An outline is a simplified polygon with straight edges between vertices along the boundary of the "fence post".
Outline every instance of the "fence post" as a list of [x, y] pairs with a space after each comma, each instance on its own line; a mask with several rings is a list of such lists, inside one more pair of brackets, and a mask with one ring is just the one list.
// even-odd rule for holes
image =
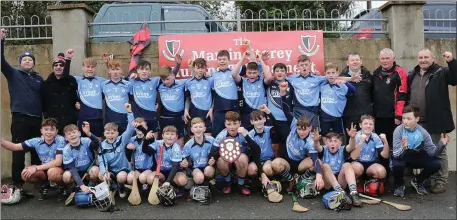
[[70, 74], [80, 74], [82, 62], [87, 54], [87, 50], [86, 46], [89, 40], [88, 37], [88, 23], [92, 22], [95, 11], [85, 4], [65, 4], [63, 5], [48, 6], [47, 10], [51, 12], [52, 25], [53, 47], [53, 56], [57, 56], [58, 52], [65, 52], [66, 49], [71, 48], [75, 49], [75, 54], [72, 60], [72, 66], [71, 64]]
[[391, 48], [394, 52], [395, 59], [398, 64], [406, 69], [412, 69], [417, 63], [417, 54], [420, 49], [424, 48], [424, 35], [423, 8], [425, 1], [390, 1], [380, 7], [383, 17], [388, 19], [388, 25], [387, 25], [390, 41], [391, 39]]
[[241, 13], [240, 8], [237, 7], [236, 11], [237, 27], [237, 31], [239, 32], [243, 31], [241, 29]]

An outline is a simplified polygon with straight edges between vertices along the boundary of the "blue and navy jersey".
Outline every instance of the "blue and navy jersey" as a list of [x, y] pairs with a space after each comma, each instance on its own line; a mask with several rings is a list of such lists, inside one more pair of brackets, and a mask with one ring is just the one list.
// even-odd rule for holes
[[149, 145], [155, 152], [156, 163], [158, 163], [158, 160], [160, 156], [160, 147], [162, 144], [163, 148], [162, 162], [160, 166], [161, 171], [169, 171], [172, 169], [173, 163], [181, 162], [183, 159], [182, 152], [181, 148], [179, 144], [175, 143], [171, 146], [166, 146], [163, 140], [157, 140]]
[[69, 144], [66, 145], [63, 150], [63, 163], [64, 165], [68, 165], [74, 162], [77, 171], [82, 172], [86, 171], [90, 166], [94, 159], [94, 155], [92, 147], [91, 149], [91, 144], [92, 142], [90, 138], [81, 137], [83, 138], [80, 138], [80, 145], [78, 146], [72, 146]]
[[[247, 153], [247, 143], [245, 139], [242, 135], [238, 133], [235, 137], [230, 136], [226, 128], [220, 132], [215, 139], [213, 143], [214, 147], [220, 148], [219, 147], [219, 145], [222, 141], [223, 140], [228, 137], [235, 138], [242, 146], [242, 153]], [[248, 133], [248, 131], [245, 132]]]
[[[280, 82], [276, 80], [273, 80], [270, 85], [267, 85], [267, 105], [273, 115], [277, 121], [287, 121], [287, 119], [282, 108], [282, 103], [283, 101], [280, 92], [279, 86]], [[292, 106], [292, 95], [293, 89], [292, 87], [288, 87], [285, 96], [289, 106]]]
[[132, 109], [133, 115], [134, 113], [135, 118], [142, 117], [146, 120], [151, 120], [155, 119], [157, 90], [160, 81], [160, 77], [152, 77], [154, 78], [149, 78], [145, 80], [142, 80], [138, 78], [130, 81], [132, 85], [131, 84], [131, 89], [130, 94], [133, 98]]
[[243, 105], [242, 112], [246, 114], [248, 114], [253, 111], [259, 108], [261, 105], [266, 104], [265, 91], [265, 87], [263, 79], [260, 77], [256, 80], [254, 82], [250, 82], [249, 79], [242, 77], [241, 80], [240, 85], [242, 89], [243, 99]]
[[140, 139], [136, 137], [132, 137], [129, 142], [135, 146], [135, 149], [132, 156], [133, 156], [134, 166], [135, 164], [135, 169], [142, 170], [146, 169], [150, 169], [153, 165], [153, 157], [147, 154], [142, 151], [143, 140], [142, 138]]
[[80, 104], [79, 117], [80, 120], [95, 119], [99, 119], [103, 118], [103, 114], [102, 109], [103, 103], [102, 84], [105, 80], [104, 78], [95, 76], [96, 77], [75, 76], [78, 84], [78, 96], [80, 100]]
[[297, 128], [296, 123], [292, 123], [291, 127], [291, 131], [287, 138], [286, 143], [287, 150], [289, 158], [290, 159], [295, 161], [299, 161], [304, 160], [308, 153], [317, 153], [314, 146], [313, 134], [310, 132], [308, 136], [303, 139], [300, 138], [297, 132]]
[[204, 168], [209, 165], [208, 164], [210, 153], [213, 146], [214, 138], [210, 136], [204, 136], [203, 144], [201, 145], [197, 143], [194, 139], [189, 140], [184, 146], [182, 155], [184, 159], [185, 158], [189, 157], [192, 159], [193, 163], [193, 168]]
[[317, 110], [319, 103], [319, 97], [320, 89], [321, 85], [327, 82], [327, 77], [315, 75], [311, 73], [306, 77], [304, 77], [299, 74], [294, 74], [287, 77], [289, 84], [293, 87], [294, 91], [293, 97], [294, 107], [294, 113], [296, 110], [295, 108], [305, 108], [305, 107]]
[[171, 86], [167, 86], [161, 82], [158, 88], [158, 92], [159, 92], [162, 105], [164, 107], [161, 116], [168, 117], [182, 116], [184, 112], [185, 88], [185, 83], [188, 79], [184, 79], [180, 80], [176, 80]]
[[127, 111], [124, 106], [125, 103], [129, 103], [129, 95], [131, 88], [131, 83], [127, 81], [122, 79], [122, 80], [116, 83], [110, 80], [105, 80], [107, 81], [102, 82], [102, 90], [105, 98], [105, 102], [107, 107], [105, 110], [106, 116], [106, 123], [112, 122], [117, 123], [125, 123], [127, 120]]
[[56, 155], [61, 154], [66, 143], [66, 142], [63, 136], [57, 135], [54, 140], [51, 144], [47, 144], [45, 141], [44, 137], [39, 137], [30, 139], [23, 142], [21, 144], [23, 148], [23, 151], [27, 152], [31, 149], [29, 148], [34, 148], [36, 151], [42, 163], [42, 164], [46, 164], [50, 162], [56, 158]]
[[253, 129], [249, 132], [249, 136], [258, 144], [261, 150], [260, 157], [260, 161], [265, 161], [274, 159], [274, 155], [272, 147], [272, 142], [271, 131], [272, 127], [270, 126], [265, 126], [263, 132], [261, 133], [257, 133], [255, 129]]
[[187, 96], [190, 97], [191, 103], [190, 108], [195, 108], [199, 110], [208, 111], [212, 106], [212, 101], [213, 103], [211, 88], [212, 88], [214, 84], [213, 79], [212, 77], [208, 78], [204, 77], [198, 79], [194, 77], [186, 81], [185, 85], [186, 91]]
[[125, 149], [131, 138], [135, 132], [134, 126], [133, 128], [132, 123], [134, 121], [134, 117], [132, 113], [127, 113], [128, 122], [127, 127], [124, 133], [116, 138], [113, 143], [108, 143], [108, 141], [104, 140], [99, 148], [99, 152], [98, 159], [100, 168], [100, 172], [102, 175], [106, 172], [108, 167], [109, 172], [117, 173], [124, 170], [130, 171], [130, 164], [127, 159]]
[[338, 175], [342, 167], [345, 162], [347, 156], [348, 157], [349, 156], [347, 152], [343, 146], [340, 146], [338, 150], [335, 154], [331, 153], [327, 146], [323, 146], [323, 156], [322, 163], [327, 164], [331, 167], [333, 174]]
[[214, 107], [215, 111], [221, 110], [219, 111], [237, 110], [239, 105], [238, 100], [238, 89], [237, 84], [233, 78], [231, 68], [226, 70], [219, 70], [211, 74], [212, 75], [214, 82], [213, 88], [214, 92]]
[[342, 117], [344, 109], [345, 109], [346, 103], [347, 100], [346, 95], [348, 92], [348, 87], [344, 84], [332, 84], [326, 83], [321, 86], [320, 90], [321, 94], [321, 110], [326, 114], [332, 117]]
[[377, 160], [378, 155], [378, 151], [382, 151], [384, 146], [384, 145], [380, 137], [375, 133], [371, 133], [371, 134], [368, 141], [362, 140], [360, 140], [361, 132], [362, 131], [358, 131], [356, 135], [356, 144], [360, 144], [360, 141], [364, 141], [363, 147], [362, 148], [360, 152], [359, 159], [358, 157], [357, 161], [364, 162], [376, 162]]

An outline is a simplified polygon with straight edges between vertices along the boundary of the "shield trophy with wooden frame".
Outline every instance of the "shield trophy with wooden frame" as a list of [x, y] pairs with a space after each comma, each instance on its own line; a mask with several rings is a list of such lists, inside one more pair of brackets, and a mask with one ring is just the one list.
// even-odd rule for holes
[[235, 161], [240, 157], [241, 153], [241, 147], [242, 147], [239, 141], [233, 138], [224, 138], [219, 145], [219, 154], [221, 158], [225, 161], [229, 163], [233, 163]]

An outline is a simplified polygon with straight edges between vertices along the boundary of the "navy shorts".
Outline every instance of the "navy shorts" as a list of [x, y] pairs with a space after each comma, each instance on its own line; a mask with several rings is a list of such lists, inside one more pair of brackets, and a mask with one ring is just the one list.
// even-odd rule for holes
[[290, 160], [290, 172], [294, 173], [298, 173], [298, 169], [299, 165], [301, 162], [301, 161]]
[[[209, 117], [207, 119], [206, 115], [208, 114], [208, 111], [198, 109], [194, 108], [191, 108], [189, 112], [190, 116], [191, 116], [191, 120], [198, 117], [204, 120], [206, 129], [204, 133], [211, 133], [212, 129], [212, 125], [211, 121]], [[191, 125], [189, 121], [189, 131], [190, 135], [193, 135], [192, 130], [191, 132], [190, 127]]]
[[294, 117], [297, 121], [298, 119], [298, 118], [304, 115], [305, 116], [306, 116], [311, 123], [313, 131], [316, 128], [320, 128], [319, 116], [317, 112], [314, 112], [309, 110], [305, 108], [294, 108]]
[[157, 120], [157, 119], [153, 120], [145, 120], [147, 124], [148, 130], [149, 131], [158, 132], [159, 130], [159, 124]]
[[229, 111], [214, 111], [213, 114], [212, 132], [212, 136], [215, 137], [225, 128], [225, 114]]
[[329, 133], [332, 132], [336, 132], [336, 133], [344, 135], [344, 133], [345, 135], [343, 122], [341, 118], [336, 119], [338, 120], [328, 121], [323, 121], [321, 118], [320, 122], [320, 126], [321, 130], [320, 134], [324, 137]]
[[358, 162], [362, 165], [364, 169], [364, 173], [366, 173], [368, 168], [375, 163], [377, 162], [364, 162], [356, 161]]
[[[90, 129], [91, 133], [98, 137], [103, 137], [104, 130], [103, 119], [79, 119], [78, 122], [78, 127], [81, 131], [82, 129], [82, 125], [84, 121], [87, 121], [90, 125]], [[81, 134], [81, 135], [85, 137], [86, 136], [83, 131]]]
[[171, 117], [165, 117], [161, 116], [159, 121], [160, 131], [161, 131], [167, 126], [175, 126], [178, 131], [178, 138], [184, 137], [186, 135], [185, 128], [185, 124], [183, 118], [183, 116]]

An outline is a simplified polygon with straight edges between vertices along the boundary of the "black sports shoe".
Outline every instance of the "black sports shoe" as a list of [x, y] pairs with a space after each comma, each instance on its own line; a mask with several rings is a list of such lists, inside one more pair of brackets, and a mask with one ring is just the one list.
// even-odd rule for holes
[[411, 185], [415, 188], [416, 192], [421, 195], [427, 195], [428, 193], [424, 187], [422, 183], [417, 182], [417, 180], [415, 176], [411, 181]]
[[61, 201], [62, 201], [66, 199], [68, 197], [67, 190], [65, 186], [58, 186], [58, 191], [59, 191], [58, 195], [58, 199], [56, 200]]
[[394, 193], [395, 196], [400, 197], [404, 197], [404, 193], [405, 187], [404, 185], [396, 185]]
[[39, 201], [43, 201], [43, 200], [47, 199], [47, 195], [48, 187], [47, 185], [43, 185], [43, 187], [42, 185], [39, 191], [39, 195], [40, 194], [38, 198]]
[[353, 206], [357, 207], [361, 207], [362, 206], [362, 202], [359, 198], [357, 193], [352, 194], [350, 195], [352, 202]]

